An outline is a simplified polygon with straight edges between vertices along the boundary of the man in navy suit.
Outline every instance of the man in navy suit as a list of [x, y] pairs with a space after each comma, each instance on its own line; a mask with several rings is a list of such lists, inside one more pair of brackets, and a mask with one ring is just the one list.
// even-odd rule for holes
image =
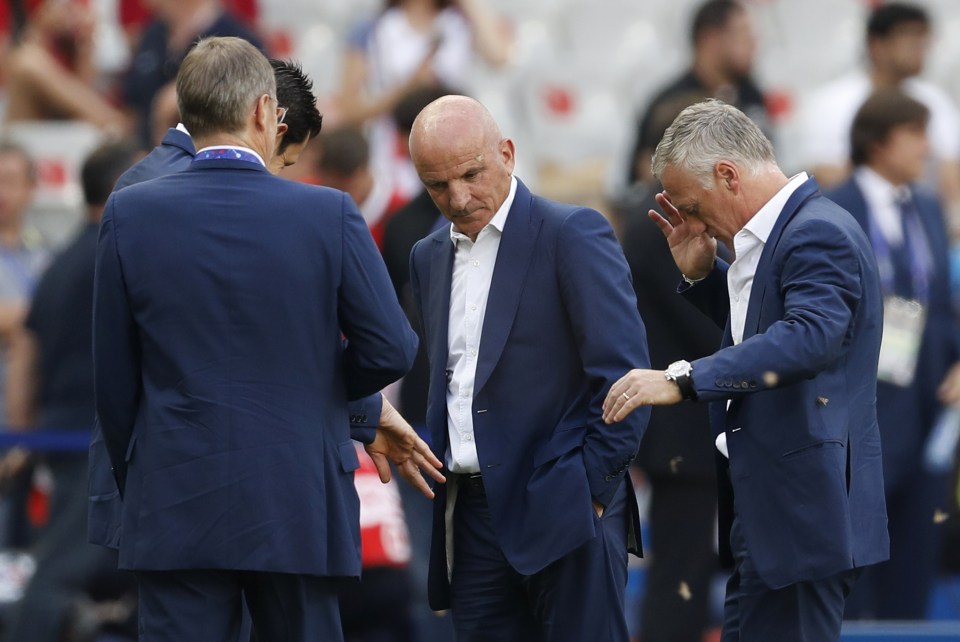
[[[140, 590], [140, 638], [146, 641], [231, 641], [236, 639], [243, 596], [260, 639], [341, 640], [335, 578], [359, 575], [359, 508], [352, 475], [358, 463], [351, 439], [348, 400], [369, 396], [404, 373], [412, 362], [417, 342], [393, 294], [385, 269], [354, 204], [341, 192], [288, 182], [271, 175], [263, 162], [274, 154], [279, 113], [272, 70], [267, 60], [248, 42], [230, 37], [202, 40], [184, 61], [176, 83], [180, 112], [199, 152], [188, 170], [129, 187], [111, 195], [100, 228], [94, 301], [94, 358], [98, 420], [124, 501], [120, 566], [136, 572]], [[407, 425], [378, 431], [367, 448], [385, 477], [392, 459], [402, 475], [426, 489], [420, 470], [441, 465]]]
[[[861, 568], [887, 559], [889, 546], [876, 409], [876, 375], [882, 325], [882, 298], [876, 262], [868, 239], [850, 215], [820, 194], [816, 182], [803, 174], [788, 179], [777, 166], [769, 140], [741, 111], [712, 99], [686, 108], [667, 130], [653, 157], [654, 172], [665, 189], [656, 198], [665, 215], [649, 212], [664, 233], [684, 279], [679, 290], [726, 330], [721, 349], [709, 357], [673, 363], [664, 371], [634, 370], [614, 385], [604, 403], [606, 421], [616, 422], [649, 405], [669, 405], [688, 399], [713, 402], [711, 412], [726, 483], [721, 488], [721, 545], [733, 558], [735, 569], [727, 585], [722, 641], [727, 642], [827, 642], [839, 639], [845, 599]], [[716, 239], [735, 249], [736, 259], [730, 266], [716, 257]]]
[[[908, 620], [926, 618], [929, 593], [937, 574], [940, 555], [938, 511], [947, 512], [950, 453], [939, 468], [925, 457], [925, 450], [944, 405], [960, 403], [960, 370], [955, 364], [960, 354], [960, 335], [951, 304], [948, 238], [941, 207], [935, 196], [914, 184], [924, 173], [930, 150], [926, 132], [930, 112], [924, 105], [895, 88], [875, 92], [859, 109], [852, 124], [851, 143], [852, 177], [827, 196], [850, 212], [868, 235], [876, 253], [884, 296], [895, 307], [897, 301], [912, 301], [925, 312], [912, 328], [898, 328], [895, 311], [885, 317], [891, 337], [905, 330], [913, 339], [907, 359], [895, 373], [881, 367], [877, 406], [883, 449], [885, 493], [890, 522], [891, 553], [889, 561], [865, 571], [846, 609], [848, 617]], [[893, 344], [885, 341], [881, 363], [885, 365]]]
[[456, 482], [436, 497], [428, 592], [433, 609], [451, 608], [458, 640], [628, 641], [624, 604], [628, 550], [639, 552], [638, 511], [627, 470], [636, 453], [648, 417], [642, 412], [614, 429], [601, 421], [601, 404], [608, 387], [636, 361], [648, 363], [646, 340], [624, 256], [606, 219], [591, 209], [556, 203], [534, 196], [514, 175], [514, 146], [482, 105], [464, 96], [447, 96], [431, 103], [417, 117], [410, 138], [411, 156], [420, 178], [441, 212], [451, 223], [420, 241], [411, 253], [411, 284], [420, 313], [430, 368], [427, 422], [434, 450]]
[[[310, 140], [316, 137], [322, 127], [322, 118], [312, 91], [312, 82], [299, 65], [290, 61], [271, 59], [276, 85], [277, 98], [284, 112], [282, 121], [277, 127], [277, 142], [274, 154], [268, 165], [271, 172], [277, 175], [283, 168], [295, 163]], [[88, 493], [89, 501], [87, 527], [88, 539], [91, 543], [113, 548], [119, 548], [121, 518], [119, 492], [114, 482], [102, 433], [95, 427], [89, 451]], [[170, 128], [163, 141], [143, 159], [121, 175], [114, 188], [114, 192], [134, 184], [187, 169], [192, 163], [195, 153], [193, 142], [183, 123], [174, 128]], [[381, 421], [405, 421], [388, 403], [384, 404], [379, 393], [351, 403], [350, 418], [358, 439], [363, 439], [363, 432]]]

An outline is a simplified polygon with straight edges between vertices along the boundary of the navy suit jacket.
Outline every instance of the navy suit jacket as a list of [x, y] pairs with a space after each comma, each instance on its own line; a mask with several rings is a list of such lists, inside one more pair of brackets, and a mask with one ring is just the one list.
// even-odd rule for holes
[[383, 263], [353, 202], [339, 191], [283, 181], [258, 164], [229, 160], [195, 161], [189, 169], [113, 193], [103, 215], [98, 249], [94, 317], [94, 348], [98, 421], [120, 488], [125, 486], [119, 566], [131, 569], [217, 568], [324, 575], [359, 575], [359, 507], [352, 476], [358, 462], [351, 439], [348, 400], [369, 396], [408, 371], [418, 343], [397, 301]]
[[[951, 366], [959, 357], [957, 324], [951, 305], [949, 247], [942, 209], [935, 197], [919, 189], [912, 189], [911, 193], [932, 253], [933, 267], [926, 323], [918, 359], [916, 375], [911, 387], [902, 387], [878, 381], [878, 415], [883, 447], [885, 481], [888, 489], [895, 489], [921, 469], [925, 443], [942, 407], [935, 393]], [[825, 195], [851, 213], [868, 235], [871, 221], [866, 200], [855, 179], [851, 179]]]
[[[627, 486], [632, 549], [640, 552], [638, 511], [627, 469], [635, 456], [649, 416], [649, 409], [638, 410], [622, 423], [608, 426], [602, 420], [602, 402], [611, 385], [633, 367], [649, 367], [645, 330], [638, 312], [626, 261], [608, 222], [594, 210], [556, 203], [535, 196], [520, 182], [505, 224], [491, 284], [479, 350], [472, 408], [475, 440], [495, 535], [508, 562], [521, 574], [534, 574], [595, 536], [597, 523], [591, 497], [607, 505], [620, 486]], [[430, 368], [427, 422], [435, 452], [443, 461], [448, 443], [446, 395], [449, 308], [454, 250], [447, 225], [417, 243], [411, 254], [411, 284], [420, 313]], [[435, 610], [449, 606], [445, 524], [446, 488], [440, 486], [436, 496], [429, 580], [430, 604]]]
[[195, 149], [192, 139], [187, 133], [175, 128], [170, 128], [164, 137], [163, 141], [145, 157], [121, 175], [114, 187], [114, 191], [148, 180], [187, 169], [192, 161], [195, 154]]
[[[87, 533], [89, 542], [115, 549], [119, 548], [121, 526], [121, 499], [100, 427], [94, 426], [89, 451], [88, 478], [88, 508]], [[142, 182], [188, 169], [195, 155], [195, 148], [191, 137], [181, 130], [170, 128], [161, 143], [140, 161], [121, 175], [114, 187], [114, 191]], [[375, 437], [371, 430], [376, 425], [381, 413], [382, 397], [378, 394], [350, 403], [350, 419], [353, 439], [369, 443]]]
[[[889, 544], [883, 486], [880, 436], [876, 416], [876, 373], [882, 329], [882, 297], [874, 254], [867, 237], [849, 214], [821, 195], [812, 177], [788, 199], [763, 249], [752, 288], [742, 343], [732, 346], [726, 266], [722, 260], [703, 282], [680, 290], [726, 330], [721, 351], [692, 363], [695, 387], [700, 400], [713, 402], [710, 412], [715, 432], [726, 431], [729, 454], [729, 476], [750, 555], [761, 579], [771, 588], [826, 578], [844, 570], [880, 562], [888, 558]], [[721, 541], [727, 540], [732, 505], [721, 504]]]

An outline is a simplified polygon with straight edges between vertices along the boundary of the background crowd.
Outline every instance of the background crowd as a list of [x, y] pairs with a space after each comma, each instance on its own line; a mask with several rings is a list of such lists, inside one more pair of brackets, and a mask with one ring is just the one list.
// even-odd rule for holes
[[[92, 277], [92, 232], [115, 179], [179, 122], [172, 81], [192, 42], [204, 35], [237, 35], [249, 40], [273, 58], [298, 60], [312, 80], [324, 124], [280, 176], [342, 189], [355, 199], [387, 264], [398, 297], [416, 330], [408, 273], [409, 249], [442, 222], [410, 163], [406, 138], [420, 109], [444, 93], [467, 93], [485, 104], [518, 147], [517, 174], [533, 190], [558, 200], [591, 205], [608, 215], [620, 234], [647, 329], [653, 367], [710, 354], [719, 346], [719, 331], [673, 293], [680, 278], [660, 233], [645, 217], [657, 188], [648, 162], [663, 132], [683, 107], [712, 96], [738, 106], [770, 136], [785, 172], [811, 171], [825, 191], [865, 223], [889, 210], [894, 231], [870, 237], [891, 262], [891, 292], [931, 302], [915, 377], [880, 384], [880, 415], [891, 538], [891, 561], [865, 575], [847, 608], [850, 619], [960, 618], [960, 603], [942, 602], [945, 582], [960, 568], [960, 514], [954, 458], [960, 413], [949, 408], [960, 399], [960, 333], [950, 272], [960, 235], [960, 6], [953, 0], [893, 4], [867, 0], [4, 0], [0, 7], [0, 380], [0, 447], [0, 627], [12, 641], [24, 619], [47, 619], [46, 640], [135, 640], [134, 586], [76, 525], [86, 509], [86, 443], [92, 418], [91, 382], [84, 359]], [[634, 473], [647, 504], [640, 513], [651, 536], [647, 558], [633, 576], [633, 633], [643, 642], [702, 640], [717, 623], [714, 454], [704, 406], [688, 404], [654, 411]], [[450, 640], [449, 618], [429, 612], [424, 596], [430, 503], [404, 485], [381, 486], [370, 463], [357, 470], [367, 579], [346, 591], [342, 607], [348, 640]], [[424, 425], [427, 374], [423, 353], [411, 373], [386, 393], [415, 427]], [[387, 600], [378, 621], [364, 615], [372, 600]], [[48, 340], [56, 352], [38, 353], [37, 340]], [[410, 591], [382, 590], [408, 582]]]

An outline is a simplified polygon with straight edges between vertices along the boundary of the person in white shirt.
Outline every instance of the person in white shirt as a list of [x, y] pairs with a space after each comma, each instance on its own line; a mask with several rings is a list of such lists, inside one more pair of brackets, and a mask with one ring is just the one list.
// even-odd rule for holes
[[[663, 370], [634, 369], [612, 386], [604, 403], [604, 420], [615, 424], [640, 407], [676, 404], [685, 399], [711, 402], [711, 419], [720, 452], [720, 555], [735, 566], [727, 585], [722, 642], [839, 641], [845, 599], [863, 567], [887, 559], [889, 552], [876, 407], [876, 370], [881, 337], [882, 301], [877, 265], [868, 238], [850, 214], [820, 194], [816, 181], [802, 174], [789, 179], [778, 166], [769, 140], [743, 112], [713, 99], [685, 109], [669, 127], [654, 153], [653, 168], [665, 190], [656, 197], [663, 213], [649, 212], [665, 236], [684, 279], [679, 290], [726, 331], [720, 351], [692, 362], [678, 361]], [[736, 249], [736, 259], [730, 266], [716, 256], [717, 239]]]
[[553, 202], [532, 194], [514, 174], [514, 145], [480, 103], [463, 96], [447, 96], [429, 104], [415, 120], [410, 139], [411, 156], [428, 194], [451, 224], [422, 239], [412, 250], [410, 280], [427, 350], [430, 378], [426, 421], [435, 455], [444, 461], [451, 482], [436, 490], [429, 585], [431, 607], [450, 610], [458, 640], [538, 640], [542, 642], [629, 641], [624, 602], [628, 551], [639, 552], [638, 508], [627, 469], [635, 456], [650, 412], [637, 413], [625, 424], [610, 427], [601, 419], [601, 404], [609, 386], [635, 363], [649, 364], [645, 330], [638, 311], [627, 264], [608, 221], [592, 209]]
[[930, 44], [930, 20], [924, 8], [910, 4], [889, 3], [878, 6], [871, 14], [866, 29], [867, 69], [854, 71], [829, 83], [818, 90], [802, 105], [799, 117], [802, 134], [801, 162], [812, 171], [824, 187], [836, 186], [850, 175], [850, 129], [856, 112], [874, 90], [882, 88], [899, 88], [927, 107], [930, 113], [927, 130], [933, 154], [922, 181], [943, 194], [952, 213], [960, 207], [960, 113], [948, 94], [934, 84], [921, 78]]

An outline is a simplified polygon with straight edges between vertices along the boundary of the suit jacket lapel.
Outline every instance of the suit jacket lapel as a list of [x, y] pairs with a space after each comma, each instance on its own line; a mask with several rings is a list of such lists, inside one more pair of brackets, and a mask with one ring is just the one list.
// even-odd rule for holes
[[436, 232], [432, 237], [428, 278], [424, 284], [428, 286], [427, 299], [424, 311], [425, 336], [431, 337], [429, 351], [432, 358], [430, 374], [432, 409], [438, 416], [428, 420], [428, 425], [443, 427], [443, 441], [436, 444], [445, 444], [446, 424], [446, 392], [447, 384], [446, 367], [448, 355], [448, 330], [454, 249], [447, 230]]
[[[777, 220], [764, 246], [756, 271], [756, 275], [764, 275], [768, 269], [777, 245], [786, 226], [799, 209], [801, 205], [818, 192], [819, 188], [815, 178], [810, 178], [797, 189], [796, 189], [787, 201]], [[766, 279], [754, 277], [744, 328], [744, 340], [759, 332], [759, 318], [766, 287]]]
[[515, 198], [506, 221], [499, 247], [484, 318], [474, 388], [475, 394], [481, 390], [491, 375], [501, 355], [515, 318], [526, 276], [533, 253], [533, 249], [542, 221], [533, 207], [533, 199], [528, 189], [518, 180]]

